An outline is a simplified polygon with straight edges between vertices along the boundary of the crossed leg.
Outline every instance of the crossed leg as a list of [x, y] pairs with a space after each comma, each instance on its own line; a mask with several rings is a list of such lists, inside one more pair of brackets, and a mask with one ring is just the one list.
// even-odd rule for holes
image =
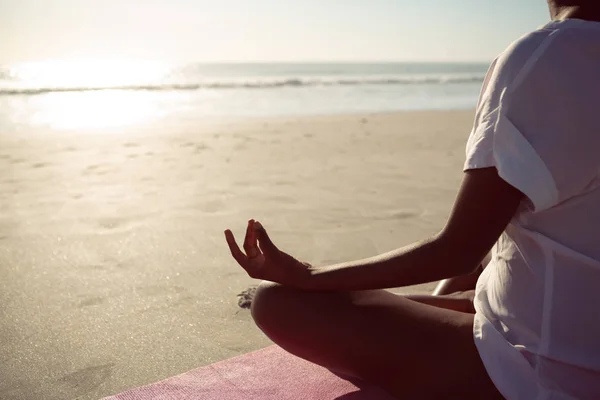
[[438, 304], [427, 304], [427, 299], [437, 296], [423, 296], [416, 300], [382, 290], [355, 292], [308, 292], [263, 281], [258, 289], [252, 305], [252, 314], [257, 324], [270, 339], [290, 353], [340, 373], [380, 385], [397, 398], [414, 399], [503, 399], [484, 369], [473, 340], [473, 314], [455, 310], [453, 306], [464, 303], [464, 299], [443, 296], [433, 300]]

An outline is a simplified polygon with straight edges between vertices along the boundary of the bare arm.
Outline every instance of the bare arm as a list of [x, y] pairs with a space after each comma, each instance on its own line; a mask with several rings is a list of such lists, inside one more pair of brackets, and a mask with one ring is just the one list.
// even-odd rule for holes
[[479, 265], [501, 234], [516, 212], [523, 197], [522, 193], [500, 178], [495, 168], [485, 168], [466, 172], [451, 215], [444, 229], [438, 234], [422, 242], [367, 259], [339, 264], [310, 270], [310, 274], [301, 286], [308, 290], [364, 290], [397, 287], [436, 281], [473, 272]]

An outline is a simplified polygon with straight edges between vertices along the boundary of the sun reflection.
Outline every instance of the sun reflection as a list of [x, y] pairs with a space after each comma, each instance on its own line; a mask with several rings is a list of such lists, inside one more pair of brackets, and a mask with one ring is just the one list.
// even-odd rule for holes
[[159, 80], [169, 72], [169, 65], [162, 62], [122, 60], [103, 60], [71, 59], [69, 60], [50, 60], [20, 64], [11, 69], [11, 75], [18, 80], [22, 86], [30, 88], [60, 88], [64, 89], [103, 88], [130, 86], [153, 83]]
[[20, 90], [39, 93], [27, 101], [26, 108], [33, 106], [33, 112], [27, 118], [32, 125], [49, 127], [55, 129], [103, 129], [147, 123], [160, 116], [158, 97], [155, 93], [144, 90], [145, 85], [157, 86], [169, 73], [169, 65], [160, 62], [113, 60], [52, 60], [17, 65], [12, 68], [10, 74], [14, 85]]
[[158, 107], [157, 102], [153, 93], [116, 91], [109, 91], [78, 92], [64, 93], [51, 93], [35, 98], [37, 111], [32, 118], [33, 125], [45, 126], [55, 129], [69, 130], [78, 129], [103, 129], [138, 125], [149, 122], [161, 116]]

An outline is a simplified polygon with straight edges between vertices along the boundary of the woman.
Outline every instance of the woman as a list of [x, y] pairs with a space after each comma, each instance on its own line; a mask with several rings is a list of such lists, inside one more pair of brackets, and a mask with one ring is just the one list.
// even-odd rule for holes
[[[594, 308], [600, 301], [600, 120], [596, 117], [600, 112], [600, 7], [593, 1], [555, 1], [548, 1], [553, 21], [513, 43], [494, 61], [486, 77], [479, 100], [473, 131], [468, 142], [464, 179], [448, 222], [439, 234], [419, 243], [369, 259], [318, 268], [297, 260], [276, 248], [259, 222], [249, 221], [242, 253], [229, 229], [225, 233], [232, 255], [252, 277], [262, 279], [251, 312], [258, 326], [276, 343], [291, 353], [337, 372], [379, 384], [396, 397], [410, 399], [600, 399], [600, 318]], [[463, 289], [493, 246], [491, 261], [479, 276], [474, 296], [465, 291], [459, 296], [399, 296], [380, 289], [431, 282], [456, 277], [445, 289]]]

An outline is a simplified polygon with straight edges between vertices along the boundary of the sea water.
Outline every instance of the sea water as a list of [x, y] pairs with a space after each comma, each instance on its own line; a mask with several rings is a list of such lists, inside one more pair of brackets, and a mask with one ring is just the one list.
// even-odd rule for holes
[[488, 66], [484, 63], [242, 63], [206, 64], [191, 63], [178, 65], [155, 62], [95, 61], [72, 61], [49, 61], [0, 66], [0, 129], [4, 132], [36, 129], [40, 130], [99, 129], [141, 125], [191, 125], [204, 119], [219, 118], [326, 115], [335, 114], [386, 112], [405, 110], [438, 110], [469, 109], [475, 107], [482, 82]]

